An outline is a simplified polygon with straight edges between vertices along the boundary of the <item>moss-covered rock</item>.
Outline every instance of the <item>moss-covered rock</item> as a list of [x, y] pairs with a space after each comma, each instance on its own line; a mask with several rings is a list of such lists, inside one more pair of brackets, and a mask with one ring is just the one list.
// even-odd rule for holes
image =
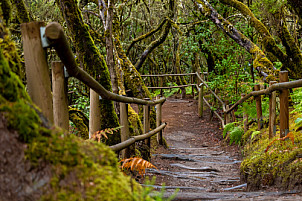
[[2, 51], [0, 51], [0, 126], [1, 132], [0, 141], [6, 144], [1, 144], [0, 163], [2, 170], [0, 173], [0, 183], [6, 185], [1, 185], [0, 189], [1, 199], [8, 200], [116, 200], [140, 200], [140, 195], [141, 187], [129, 177], [124, 175], [120, 170], [116, 155], [108, 147], [103, 144], [90, 141], [85, 141], [73, 135], [65, 135], [57, 130], [43, 127], [43, 121], [37, 112], [18, 77], [10, 70], [8, 62], [4, 57]]
[[[269, 186], [273, 186], [285, 190], [291, 190], [295, 189], [300, 190], [302, 189], [301, 174], [302, 176], [302, 136], [300, 132], [291, 131], [294, 137], [294, 145], [290, 139], [283, 141], [275, 140], [279, 138], [279, 134], [272, 139], [268, 139], [268, 128], [262, 129], [260, 133], [256, 135], [252, 135], [253, 131], [257, 128], [251, 128], [243, 137], [245, 142], [244, 151], [245, 157], [241, 165], [240, 170], [242, 179], [247, 182], [249, 191], [263, 188]], [[293, 130], [295, 125], [292, 120], [290, 130]]]

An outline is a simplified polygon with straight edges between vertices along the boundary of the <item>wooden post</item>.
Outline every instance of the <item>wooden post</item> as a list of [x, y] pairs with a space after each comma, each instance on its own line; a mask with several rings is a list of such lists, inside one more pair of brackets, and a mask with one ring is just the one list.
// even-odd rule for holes
[[[162, 121], [162, 104], [160, 103], [156, 105], [156, 127], [159, 127], [161, 125]], [[163, 145], [163, 139], [162, 132], [161, 130], [158, 134], [157, 132], [157, 140], [158, 144]], [[157, 99], [160, 99], [160, 96], [158, 96]]]
[[[144, 133], [148, 133], [150, 130], [150, 107], [149, 105], [145, 105], [143, 106], [144, 120]], [[145, 141], [145, 142], [148, 147], [149, 151], [148, 156], [149, 154], [148, 158], [150, 158], [151, 141], [151, 138], [147, 138]], [[149, 98], [145, 98], [145, 100], [150, 100]]]
[[89, 139], [95, 132], [100, 130], [100, 124], [101, 126], [100, 117], [100, 111], [99, 98], [99, 94], [97, 94], [94, 90], [90, 89], [90, 105], [89, 122]]
[[[276, 90], [269, 95], [269, 136], [270, 140], [275, 135], [276, 127], [275, 129], [276, 117]], [[274, 81], [270, 81], [269, 85], [271, 86], [276, 83], [278, 82]]]
[[[244, 128], [244, 132], [247, 132], [248, 128], [248, 114], [245, 112], [243, 112], [243, 116]], [[245, 94], [241, 94], [241, 98], [245, 97]]]
[[64, 66], [62, 62], [54, 61], [53, 61], [51, 65], [52, 65], [52, 77], [53, 97], [53, 107], [54, 121], [54, 125], [62, 128], [67, 131], [69, 130], [69, 120], [68, 105], [67, 92], [67, 88], [65, 80], [64, 70]]
[[203, 84], [200, 84], [199, 87], [198, 102], [198, 113], [199, 117], [203, 117], [203, 93], [204, 89]]
[[[280, 95], [280, 137], [284, 137], [288, 134], [289, 130], [289, 101], [288, 103], [289, 90], [287, 89], [282, 89]], [[280, 71], [279, 74], [279, 82], [288, 82], [288, 72], [286, 71]]]
[[[257, 96], [255, 97], [256, 103], [257, 116], [258, 130], [260, 131], [262, 129], [263, 125], [262, 108], [261, 103], [261, 96]], [[256, 91], [259, 91], [260, 89], [260, 84], [256, 84], [254, 87], [255, 92]]]
[[42, 46], [40, 34], [40, 27], [45, 25], [43, 22], [32, 22], [30, 23], [25, 23], [21, 24], [21, 32], [22, 36], [24, 53], [26, 72], [27, 82], [27, 86], [28, 92], [32, 100], [41, 110], [43, 115], [47, 118], [52, 122], [54, 121], [53, 116], [53, 109], [51, 89], [51, 83], [49, 73], [49, 68], [46, 59], [46, 54]]
[[[122, 126], [121, 131], [121, 142], [128, 140], [130, 136], [128, 120], [127, 104], [125, 103], [120, 102], [120, 125]], [[130, 158], [130, 150], [128, 146], [127, 148], [123, 149], [122, 152], [122, 157], [123, 159], [128, 158]]]
[[[194, 84], [194, 75], [191, 75], [191, 84]], [[191, 89], [192, 87], [192, 96], [194, 99], [195, 94], [194, 96], [194, 86], [192, 85]]]
[[[161, 76], [159, 77], [160, 81], [160, 87], [163, 87], [163, 78], [165, 78]], [[163, 96], [163, 89], [160, 89], [160, 96]]]
[[[231, 122], [231, 120], [230, 113], [229, 113], [225, 115], [225, 124], [227, 124]], [[230, 106], [229, 108], [229, 101], [225, 101], [226, 109], [227, 110], [229, 110]]]

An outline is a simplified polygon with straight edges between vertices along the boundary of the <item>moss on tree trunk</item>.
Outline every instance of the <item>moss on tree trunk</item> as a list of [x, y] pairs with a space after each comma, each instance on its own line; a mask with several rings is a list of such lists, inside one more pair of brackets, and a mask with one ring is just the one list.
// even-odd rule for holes
[[[80, 63], [84, 70], [88, 72], [92, 76], [109, 91], [112, 91], [110, 76], [106, 63], [103, 57], [95, 45], [93, 40], [89, 32], [88, 27], [84, 22], [80, 11], [75, 0], [55, 0], [60, 8], [66, 21], [67, 26], [71, 34], [74, 44]], [[101, 118], [101, 129], [118, 127], [119, 125], [118, 119], [116, 114], [114, 108], [113, 102], [109, 100], [100, 100]], [[107, 144], [112, 145], [120, 142], [120, 132], [116, 132], [112, 135], [110, 135]]]

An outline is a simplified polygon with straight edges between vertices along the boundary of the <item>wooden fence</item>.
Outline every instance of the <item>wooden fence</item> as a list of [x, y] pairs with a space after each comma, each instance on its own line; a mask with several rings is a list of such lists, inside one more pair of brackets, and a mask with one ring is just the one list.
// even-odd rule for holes
[[[123, 96], [113, 93], [107, 90], [86, 72], [77, 66], [74, 56], [70, 48], [62, 28], [60, 24], [54, 22], [49, 24], [44, 28], [45, 24], [41, 22], [22, 23], [21, 28], [22, 35], [26, 70], [28, 92], [33, 101], [41, 110], [45, 117], [46, 117], [57, 126], [61, 127], [68, 131], [69, 119], [67, 101], [66, 84], [66, 80], [64, 76], [64, 65], [70, 77], [74, 77], [81, 81], [98, 94], [101, 98], [114, 101], [120, 102], [121, 136], [122, 142], [110, 147], [113, 151], [118, 151], [125, 149], [122, 153], [122, 157], [126, 158], [130, 156], [128, 147], [135, 142], [141, 140], [146, 140], [150, 150], [150, 137], [157, 133], [158, 143], [163, 144], [162, 131], [166, 127], [166, 123], [161, 123], [161, 108], [166, 99], [162, 98], [154, 100], [147, 100]], [[126, 104], [132, 103], [144, 105], [144, 135], [129, 137], [129, 129]], [[51, 90], [51, 85], [49, 75], [49, 69], [44, 48], [53, 46], [62, 62], [53, 62], [52, 66], [53, 96]], [[157, 128], [149, 132], [150, 124], [149, 117], [151, 106], [156, 106], [156, 120]]]
[[[34, 103], [41, 108], [43, 114], [52, 122], [57, 126], [61, 127], [68, 130], [68, 118], [67, 99], [63, 65], [67, 69], [69, 76], [74, 77], [81, 81], [104, 99], [120, 102], [120, 112], [121, 136], [122, 142], [118, 144], [111, 146], [111, 150], [118, 151], [125, 149], [122, 153], [123, 157], [129, 157], [130, 155], [128, 147], [137, 141], [145, 140], [150, 150], [150, 137], [157, 133], [157, 137], [158, 143], [163, 144], [162, 131], [165, 127], [167, 123], [162, 123], [161, 116], [161, 108], [166, 99], [162, 98], [154, 100], [149, 100], [123, 96], [111, 92], [106, 89], [86, 72], [77, 66], [74, 56], [70, 48], [62, 28], [59, 24], [54, 22], [49, 24], [45, 27], [44, 23], [37, 22], [26, 23], [21, 25], [27, 80], [28, 91]], [[288, 133], [289, 126], [288, 97], [288, 89], [293, 88], [302, 87], [302, 80], [288, 82], [288, 73], [285, 71], [280, 71], [280, 83], [271, 82], [270, 87], [264, 90], [260, 90], [260, 86], [256, 85], [255, 90], [247, 95], [243, 95], [242, 98], [230, 107], [215, 94], [210, 88], [199, 73], [179, 74], [147, 75], [142, 75], [142, 77], [157, 77], [162, 78], [166, 76], [190, 76], [193, 82], [193, 76], [197, 77], [197, 84], [193, 83], [186, 85], [166, 87], [161, 86], [157, 87], [148, 87], [155, 89], [191, 87], [197, 86], [198, 92], [198, 113], [201, 118], [203, 115], [203, 103], [205, 103], [221, 121], [222, 127], [231, 121], [229, 113], [234, 110], [237, 106], [253, 96], [256, 100], [257, 107], [258, 129], [262, 129], [261, 99], [261, 95], [268, 94], [270, 98], [269, 137], [273, 137], [273, 132], [276, 119], [275, 115], [276, 99], [276, 91], [280, 91], [280, 136], [283, 137]], [[129, 137], [129, 129], [127, 113], [127, 103], [132, 103], [144, 105], [144, 134], [137, 136]], [[51, 94], [51, 85], [49, 77], [49, 71], [44, 48], [53, 46], [62, 62], [52, 62], [53, 97]], [[223, 118], [209, 103], [204, 96], [204, 86], [216, 98], [221, 105], [224, 116]], [[151, 106], [156, 106], [156, 122], [157, 128], [149, 132], [150, 126], [149, 118]], [[244, 119], [249, 118], [244, 113]]]
[[[194, 76], [196, 76], [196, 73], [187, 73], [185, 74], [166, 74], [148, 75], [141, 75], [141, 77], [152, 78], [150, 77], [155, 77], [159, 80], [158, 85], [159, 86], [147, 86], [147, 88], [152, 90], [153, 89], [160, 89], [160, 95], [163, 96], [163, 90], [166, 89], [181, 88], [190, 87], [191, 85], [192, 89], [192, 94], [194, 97], [194, 87], [196, 87], [196, 85], [194, 82]], [[167, 77], [174, 77], [176, 76], [190, 76], [190, 80], [191, 84], [184, 85], [172, 86], [164, 86], [164, 79]], [[202, 73], [205, 75], [207, 75], [207, 72]], [[181, 98], [185, 98], [184, 96]]]

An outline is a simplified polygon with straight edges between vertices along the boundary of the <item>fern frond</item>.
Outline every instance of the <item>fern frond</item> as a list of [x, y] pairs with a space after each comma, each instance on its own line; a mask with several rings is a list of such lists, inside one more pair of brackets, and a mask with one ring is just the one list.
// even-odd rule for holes
[[107, 133], [108, 134], [113, 134], [114, 131], [116, 131], [122, 127], [121, 125], [120, 127], [112, 128], [107, 128], [103, 130], [97, 131], [94, 133], [92, 135], [90, 139], [95, 140], [97, 140], [99, 143], [103, 137], [104, 138], [108, 139]]
[[142, 177], [145, 173], [145, 169], [149, 168], [153, 168], [157, 169], [153, 164], [141, 158], [137, 157], [132, 157], [134, 158], [129, 158], [121, 160], [122, 166], [121, 165], [122, 170], [125, 169], [130, 169], [130, 170], [139, 172], [139, 173]]
[[223, 137], [224, 139], [227, 133], [228, 132], [232, 130], [235, 126], [237, 122], [232, 122], [227, 124], [226, 124], [223, 131]]
[[242, 136], [244, 134], [244, 130], [240, 125], [239, 127], [235, 127], [230, 133], [230, 146], [234, 141], [235, 143], [240, 145]]

